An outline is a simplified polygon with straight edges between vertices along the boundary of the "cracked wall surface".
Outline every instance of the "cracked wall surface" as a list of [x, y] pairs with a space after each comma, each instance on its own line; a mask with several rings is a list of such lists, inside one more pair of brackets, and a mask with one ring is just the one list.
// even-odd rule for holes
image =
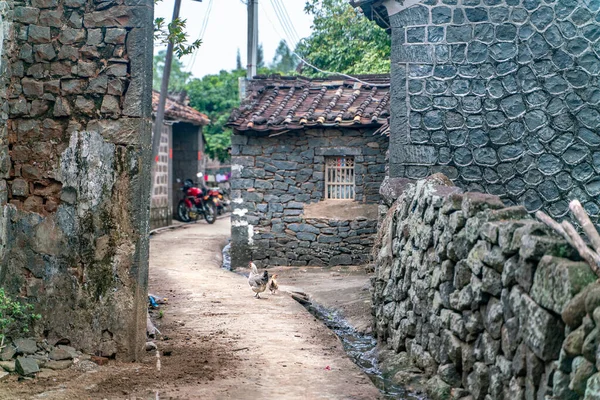
[[392, 134], [390, 140], [390, 176], [418, 179], [441, 171], [462, 188], [499, 195], [506, 204], [522, 204], [531, 212], [542, 209], [557, 219], [567, 215], [569, 199], [579, 198], [590, 215], [597, 219], [600, 212], [600, 134], [600, 90], [597, 83], [600, 70], [600, 2], [594, 1], [561, 0], [555, 1], [526, 0], [428, 0], [405, 8], [395, 5], [389, 18], [392, 32]]
[[0, 203], [3, 208], [0, 222], [1, 242], [0, 285], [36, 307], [43, 317], [35, 332], [51, 340], [68, 339], [72, 345], [87, 352], [134, 360], [145, 338], [145, 315], [146, 311], [150, 167], [150, 124], [153, 2], [146, 1], [28, 0], [10, 5], [1, 4], [4, 37], [2, 59], [0, 142]]

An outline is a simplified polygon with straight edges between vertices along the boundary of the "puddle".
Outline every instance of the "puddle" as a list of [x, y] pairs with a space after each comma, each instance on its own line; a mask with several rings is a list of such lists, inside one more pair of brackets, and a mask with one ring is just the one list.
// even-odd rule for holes
[[361, 368], [369, 377], [373, 383], [380, 391], [385, 399], [418, 400], [424, 400], [425, 396], [411, 393], [402, 387], [393, 383], [388, 379], [384, 377], [377, 364], [376, 339], [367, 334], [360, 334], [351, 326], [335, 311], [328, 310], [316, 304], [303, 304], [306, 309], [313, 315], [320, 320], [339, 337], [343, 344], [344, 349], [353, 362]]

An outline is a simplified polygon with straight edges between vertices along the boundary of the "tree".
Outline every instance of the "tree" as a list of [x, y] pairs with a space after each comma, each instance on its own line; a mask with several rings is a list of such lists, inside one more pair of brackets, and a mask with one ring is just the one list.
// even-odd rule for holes
[[[192, 75], [191, 72], [183, 71], [184, 66], [178, 58], [174, 58], [172, 62], [171, 72], [169, 80], [169, 91], [180, 91], [184, 89], [188, 81]], [[153, 88], [160, 91], [160, 87], [163, 73], [166, 55], [166, 50], [161, 50], [158, 54], [153, 57]]]
[[[319, 68], [327, 71], [347, 74], [388, 73], [390, 69], [390, 39], [388, 34], [382, 29], [348, 4], [346, 0], [307, 0], [305, 11], [313, 16], [312, 33], [308, 38], [301, 40], [296, 51], [309, 62]], [[307, 75], [321, 75], [309, 66], [302, 71]]]
[[230, 157], [227, 150], [231, 143], [231, 129], [225, 126], [232, 109], [239, 106], [239, 78], [244, 77], [246, 73], [244, 69], [239, 69], [234, 71], [222, 71], [218, 74], [211, 75], [207, 75], [200, 79], [194, 79], [189, 82], [187, 86], [187, 92], [190, 99], [190, 106], [209, 116], [211, 124], [205, 128], [204, 133], [206, 139], [207, 153], [210, 157], [224, 161]]
[[257, 70], [265, 67], [264, 59], [264, 55], [263, 48], [262, 44], [259, 44], [257, 48]]
[[288, 74], [293, 71], [294, 71], [297, 65], [297, 59], [292, 53], [284, 40], [281, 40], [275, 52], [275, 55], [272, 62], [271, 69], [277, 72], [284, 74]]
[[236, 70], [240, 70], [243, 69], [241, 58], [241, 55], [239, 47], [237, 50], [236, 63]]

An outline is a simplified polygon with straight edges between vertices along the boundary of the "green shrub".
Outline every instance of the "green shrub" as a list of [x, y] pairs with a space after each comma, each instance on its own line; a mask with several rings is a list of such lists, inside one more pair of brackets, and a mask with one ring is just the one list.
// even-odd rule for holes
[[33, 313], [33, 306], [29, 304], [24, 304], [18, 300], [14, 300], [5, 293], [4, 289], [0, 288], [0, 349], [7, 337], [17, 337], [28, 333], [34, 322], [41, 319], [41, 315]]

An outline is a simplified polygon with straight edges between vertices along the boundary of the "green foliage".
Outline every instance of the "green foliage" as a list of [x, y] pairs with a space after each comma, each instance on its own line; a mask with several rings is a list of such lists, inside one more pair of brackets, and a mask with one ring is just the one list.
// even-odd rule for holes
[[257, 70], [265, 67], [264, 57], [264, 53], [262, 44], [259, 44], [257, 48]]
[[289, 74], [295, 71], [297, 64], [297, 59], [292, 53], [284, 40], [281, 40], [276, 50], [272, 63], [270, 67], [273, 71], [283, 74]]
[[197, 40], [188, 45], [187, 40], [187, 35], [185, 31], [186, 25], [186, 20], [179, 18], [173, 20], [169, 23], [165, 25], [165, 18], [156, 18], [154, 22], [154, 36], [156, 44], [167, 44], [172, 41], [174, 48], [174, 53], [178, 58], [190, 54], [201, 46], [201, 40]]
[[21, 302], [13, 300], [5, 293], [4, 289], [0, 288], [0, 342], [4, 342], [6, 337], [17, 337], [20, 335], [27, 334], [33, 323], [41, 318], [41, 315], [33, 313], [33, 306], [28, 304], [22, 304]]
[[233, 108], [239, 107], [239, 78], [245, 76], [245, 70], [239, 69], [232, 71], [222, 71], [218, 74], [211, 75], [207, 75], [200, 79], [193, 79], [187, 86], [187, 92], [190, 99], [190, 106], [208, 115], [212, 123], [204, 129], [204, 134], [206, 138], [207, 153], [210, 157], [224, 161], [230, 157], [227, 150], [231, 143], [231, 129], [224, 127]]
[[[184, 90], [186, 85], [192, 74], [183, 70], [184, 67], [180, 60], [175, 58], [172, 61], [171, 71], [169, 79], [169, 91], [179, 91]], [[158, 54], [153, 57], [153, 88], [156, 90], [160, 90], [161, 82], [163, 74], [166, 55], [166, 50], [161, 50]]]
[[[348, 4], [346, 0], [307, 0], [305, 11], [314, 17], [312, 28], [313, 32], [310, 36], [299, 43], [296, 51], [310, 63], [326, 71], [349, 74], [388, 73], [390, 69], [390, 37], [384, 30], [368, 19]], [[320, 74], [309, 67], [305, 67], [302, 73], [311, 76], [319, 76]]]

